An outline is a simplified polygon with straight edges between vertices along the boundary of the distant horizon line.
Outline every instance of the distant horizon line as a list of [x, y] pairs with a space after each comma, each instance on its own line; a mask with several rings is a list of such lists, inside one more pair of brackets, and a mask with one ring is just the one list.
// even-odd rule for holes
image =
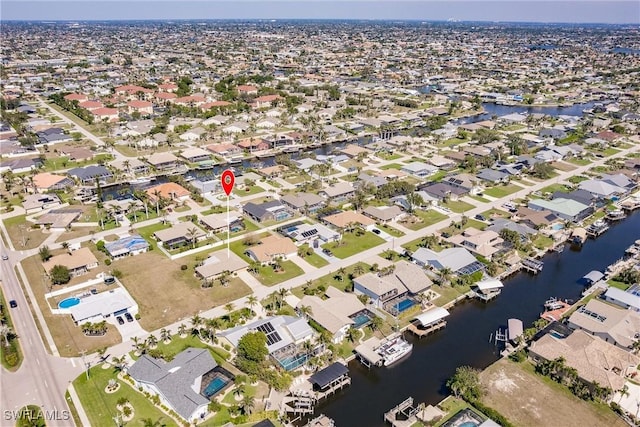
[[583, 25], [594, 26], [598, 25], [613, 26], [636, 26], [640, 28], [640, 24], [636, 22], [609, 23], [605, 22], [576, 22], [542, 21], [494, 20], [469, 20], [447, 19], [397, 19], [365, 18], [129, 18], [127, 19], [0, 19], [0, 24], [5, 23], [55, 23], [106, 22], [222, 22], [243, 21], [258, 22], [274, 22], [281, 21], [285, 22], [296, 21], [306, 21], [315, 22], [320, 21], [329, 22], [333, 21], [350, 22], [395, 22], [442, 23], [461, 24], [470, 23], [493, 24], [525, 24], [548, 25], [567, 25], [574, 26]]

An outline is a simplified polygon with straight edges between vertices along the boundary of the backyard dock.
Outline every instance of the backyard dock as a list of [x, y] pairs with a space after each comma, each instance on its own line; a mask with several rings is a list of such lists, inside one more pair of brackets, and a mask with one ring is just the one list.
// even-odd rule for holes
[[[418, 422], [417, 414], [423, 409], [424, 404], [420, 404], [416, 407], [414, 407], [414, 399], [410, 397], [405, 400], [384, 414], [384, 421], [395, 427], [409, 427]], [[398, 419], [400, 415], [401, 419]]]
[[380, 340], [376, 337], [371, 337], [355, 348], [356, 356], [361, 363], [368, 368], [372, 366], [382, 366], [383, 362], [383, 358], [376, 350], [381, 344]]
[[521, 264], [523, 269], [531, 273], [536, 274], [541, 271], [542, 271], [544, 264], [542, 261], [531, 258], [527, 258], [522, 260]]
[[588, 227], [587, 226], [586, 232], [589, 237], [595, 238], [601, 235], [605, 232], [610, 228], [608, 224], [604, 221], [596, 221]]
[[421, 338], [445, 327], [447, 322], [443, 320], [443, 322], [438, 323], [425, 328], [422, 328], [412, 323], [408, 324], [407, 330], [417, 336], [417, 337]]

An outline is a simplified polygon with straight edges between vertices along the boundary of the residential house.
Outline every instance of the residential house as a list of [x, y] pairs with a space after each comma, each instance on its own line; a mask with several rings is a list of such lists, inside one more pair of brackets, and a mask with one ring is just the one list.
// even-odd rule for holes
[[423, 191], [418, 191], [414, 193], [419, 196], [422, 201], [419, 205], [415, 206], [410, 206], [406, 195], [401, 195], [393, 197], [389, 200], [407, 212], [413, 209], [425, 209], [429, 207], [437, 204], [438, 200], [430, 195]]
[[252, 246], [245, 251], [247, 255], [254, 260], [263, 264], [269, 264], [279, 259], [288, 259], [293, 256], [297, 255], [297, 246], [288, 238], [275, 235], [270, 235], [260, 240], [259, 244]]
[[596, 299], [591, 299], [587, 304], [580, 307], [568, 318], [568, 326], [573, 329], [583, 330], [604, 340], [625, 349], [630, 349], [634, 343], [640, 339], [640, 313], [632, 310], [624, 309]]
[[359, 156], [363, 156], [365, 157], [369, 156], [372, 152], [371, 150], [355, 144], [349, 144], [339, 152], [351, 158], [355, 158]]
[[164, 247], [170, 249], [174, 249], [180, 246], [206, 239], [206, 233], [199, 227], [192, 223], [182, 222], [173, 225], [169, 228], [157, 231], [153, 234], [156, 240]]
[[94, 122], [114, 122], [118, 121], [119, 117], [118, 110], [115, 108], [110, 108], [105, 107], [101, 108], [98, 108], [90, 112], [94, 117]]
[[66, 252], [65, 253], [53, 256], [47, 261], [43, 262], [43, 268], [49, 275], [54, 266], [59, 265], [66, 267], [73, 276], [81, 275], [86, 273], [91, 269], [98, 267], [98, 261], [89, 248], [83, 247], [70, 253]]
[[145, 174], [148, 172], [149, 166], [144, 162], [136, 158], [127, 158], [123, 159], [119, 159], [112, 161], [109, 165], [113, 168], [126, 173], [141, 174]]
[[49, 191], [64, 190], [74, 185], [73, 180], [68, 177], [53, 174], [44, 172], [46, 173], [40, 173], [33, 176], [33, 185], [35, 192], [42, 192]]
[[562, 198], [559, 198], [548, 201], [543, 199], [534, 199], [529, 201], [528, 207], [534, 210], [548, 210], [555, 214], [560, 218], [574, 222], [578, 222], [581, 221], [593, 213], [593, 208], [570, 199]]
[[520, 224], [508, 219], [502, 218], [496, 218], [492, 220], [491, 225], [485, 229], [488, 231], [492, 231], [499, 234], [501, 230], [505, 229], [516, 232], [522, 237], [520, 238], [524, 240], [537, 233], [537, 230], [525, 224]]
[[153, 114], [153, 105], [151, 102], [144, 100], [134, 100], [127, 103], [128, 112], [129, 114], [138, 113], [142, 115], [149, 115]]
[[426, 267], [431, 267], [437, 270], [441, 270], [447, 268], [454, 273], [464, 275], [468, 275], [484, 269], [484, 265], [477, 260], [466, 248], [459, 247], [445, 249], [440, 252], [436, 252], [426, 248], [420, 248], [410, 256], [418, 265]]
[[570, 199], [585, 205], [592, 206], [596, 206], [597, 198], [593, 196], [590, 192], [585, 190], [579, 189], [567, 193], [567, 192], [556, 191], [551, 195], [551, 199], [561, 198]]
[[334, 227], [339, 230], [343, 230], [353, 225], [361, 227], [367, 230], [372, 230], [375, 226], [375, 221], [372, 219], [358, 212], [349, 210], [326, 216], [322, 218], [323, 222]]
[[198, 266], [195, 269], [197, 276], [208, 281], [213, 281], [222, 274], [226, 272], [233, 273], [247, 267], [248, 263], [234, 253], [225, 250], [212, 253]]
[[325, 203], [325, 199], [318, 195], [311, 193], [299, 192], [301, 193], [293, 193], [282, 196], [280, 200], [286, 205], [302, 214], [313, 214], [323, 207]]
[[640, 364], [640, 358], [635, 355], [584, 331], [577, 330], [565, 338], [558, 338], [550, 334], [546, 334], [538, 340], [533, 342], [529, 348], [529, 355], [535, 362], [556, 360], [561, 357], [565, 360], [565, 365], [577, 370], [578, 377], [587, 383], [597, 382], [601, 387], [608, 387], [614, 392], [623, 388], [626, 382], [627, 376], [637, 371], [636, 367]]
[[294, 160], [294, 162], [298, 168], [304, 171], [307, 171], [313, 168], [314, 166], [321, 165], [322, 163], [314, 159], [310, 158], [304, 158], [300, 159]]
[[247, 138], [237, 143], [238, 147], [249, 152], [269, 150], [270, 146], [269, 142], [262, 138]]
[[312, 340], [315, 334], [305, 319], [299, 317], [289, 316], [272, 316], [261, 319], [220, 332], [217, 335], [221, 342], [234, 348], [237, 348], [238, 342], [246, 333], [258, 331], [265, 333], [267, 340], [267, 348], [269, 355], [285, 369], [288, 370], [297, 367], [298, 364], [291, 365], [291, 361], [306, 360], [306, 352], [301, 348], [304, 343]]
[[280, 233], [294, 240], [296, 244], [311, 243], [316, 247], [317, 247], [319, 241], [323, 243], [333, 241], [337, 241], [341, 238], [339, 233], [321, 224], [312, 224], [302, 223], [297, 225], [290, 225], [280, 228]]
[[347, 332], [355, 323], [353, 318], [366, 309], [365, 307], [355, 294], [351, 293], [345, 293], [334, 287], [330, 286], [326, 291], [327, 299], [322, 299], [316, 296], [304, 295], [298, 304], [297, 308], [306, 307], [311, 308], [309, 317], [319, 325], [330, 333], [332, 337], [331, 341], [335, 344], [341, 343], [346, 336]]
[[36, 135], [40, 144], [51, 144], [70, 141], [73, 139], [71, 135], [67, 133], [66, 134], [62, 128], [54, 127], [43, 130], [36, 133]]
[[89, 161], [95, 157], [95, 153], [87, 148], [81, 147], [66, 147], [59, 150], [60, 154], [67, 157], [71, 160], [77, 162]]
[[475, 188], [477, 188], [479, 182], [478, 178], [470, 174], [464, 173], [453, 175], [444, 177], [441, 182], [448, 185], [465, 190], [469, 193]]
[[214, 145], [209, 145], [204, 148], [209, 151], [213, 153], [227, 158], [236, 155], [241, 155], [243, 149], [233, 144], [212, 144]]
[[255, 171], [260, 175], [268, 179], [272, 179], [280, 176], [290, 169], [286, 165], [278, 164], [273, 166], [263, 168]]
[[478, 179], [488, 182], [493, 184], [504, 183], [508, 182], [510, 176], [508, 173], [497, 170], [486, 168], [479, 170], [476, 175]]
[[546, 227], [555, 222], [559, 221], [559, 217], [554, 213], [547, 209], [536, 210], [525, 207], [519, 207], [516, 212], [515, 216], [519, 223], [530, 227], [537, 230]]
[[31, 214], [56, 207], [61, 205], [61, 201], [59, 197], [55, 194], [39, 194], [29, 194], [25, 195], [22, 205], [27, 215]]
[[438, 172], [438, 168], [432, 165], [427, 164], [423, 162], [414, 161], [408, 164], [403, 165], [401, 169], [405, 173], [413, 175], [420, 178], [425, 178], [431, 176], [437, 172]]
[[228, 214], [225, 212], [206, 215], [200, 218], [200, 223], [205, 229], [209, 231], [209, 234], [217, 234], [221, 232], [226, 232], [228, 228], [232, 232], [236, 232], [244, 229], [244, 224], [242, 216], [233, 211]]
[[395, 206], [381, 206], [383, 207], [370, 206], [363, 210], [363, 214], [373, 219], [379, 223], [386, 224], [390, 222], [396, 221], [404, 216], [405, 214], [399, 206], [393, 205]]
[[266, 95], [258, 97], [253, 100], [252, 106], [257, 109], [274, 107], [280, 98], [280, 95], [275, 94], [273, 95]]
[[329, 186], [319, 191], [319, 195], [320, 195], [333, 202], [340, 202], [345, 201], [353, 196], [355, 192], [354, 186], [349, 182], [340, 182]]
[[394, 270], [386, 274], [381, 272], [377, 273], [370, 272], [353, 279], [355, 293], [367, 295], [374, 306], [384, 309], [388, 311], [393, 311], [394, 305], [408, 295], [415, 295], [425, 291], [433, 284], [422, 268], [412, 263], [405, 261], [398, 261], [394, 266]]
[[181, 134], [180, 134], [179, 138], [184, 141], [196, 141], [202, 139], [206, 136], [207, 130], [201, 127], [197, 127], [189, 129]]
[[603, 295], [603, 299], [608, 302], [629, 310], [631, 310], [640, 313], [640, 296], [628, 289], [624, 291], [618, 288], [613, 287], [609, 287]]
[[222, 130], [224, 133], [233, 134], [237, 134], [242, 133], [246, 131], [250, 128], [250, 125], [245, 122], [237, 121], [223, 127]]
[[83, 168], [74, 168], [67, 171], [67, 174], [76, 179], [83, 185], [94, 185], [97, 180], [103, 184], [113, 177], [112, 173], [108, 169], [103, 166], [95, 165], [91, 165]]
[[[212, 380], [220, 380], [220, 373], [215, 371], [220, 369], [208, 349], [194, 348], [187, 348], [175, 356], [170, 362], [144, 354], [127, 370], [127, 374], [133, 379], [135, 386], [150, 395], [159, 397], [161, 404], [173, 411], [189, 423], [199, 421], [208, 414], [208, 406], [214, 395], [210, 395], [207, 390]], [[233, 375], [224, 371], [223, 383], [232, 384]], [[223, 387], [215, 393], [221, 392], [227, 387]]]
[[472, 227], [471, 227], [464, 230], [461, 234], [455, 235], [447, 239], [450, 242], [454, 244], [465, 248], [485, 258], [490, 260], [494, 254], [501, 250], [501, 246], [504, 241], [497, 232], [490, 230], [486, 230], [482, 231]]
[[112, 242], [105, 243], [105, 248], [109, 256], [113, 259], [123, 258], [129, 256], [137, 255], [148, 251], [149, 245], [147, 241], [139, 235], [135, 234], [124, 237]]
[[263, 222], [273, 220], [278, 221], [282, 221], [292, 217], [293, 215], [289, 208], [283, 204], [278, 200], [273, 200], [271, 201], [265, 202], [258, 204], [251, 202], [246, 203], [243, 207], [243, 213], [258, 222]]
[[179, 153], [180, 156], [186, 160], [191, 163], [197, 163], [211, 160], [211, 153], [201, 148], [196, 147], [186, 149]]
[[178, 184], [173, 182], [169, 182], [161, 184], [149, 188], [144, 191], [147, 195], [148, 199], [151, 203], [155, 203], [157, 198], [162, 199], [180, 201], [184, 201], [188, 199], [190, 195], [190, 191]]
[[361, 172], [358, 176], [358, 180], [356, 184], [358, 188], [363, 187], [379, 188], [387, 183], [387, 178], [380, 176], [372, 176], [365, 172]]
[[146, 161], [153, 167], [157, 170], [161, 171], [165, 171], [170, 170], [176, 168], [179, 164], [179, 160], [176, 156], [169, 152], [158, 152], [154, 153], [147, 157]]
[[464, 196], [469, 194], [469, 190], [459, 187], [454, 186], [448, 183], [442, 182], [436, 182], [434, 183], [430, 183], [424, 184], [418, 187], [419, 190], [423, 191], [432, 197], [440, 201], [450, 200], [454, 201]]

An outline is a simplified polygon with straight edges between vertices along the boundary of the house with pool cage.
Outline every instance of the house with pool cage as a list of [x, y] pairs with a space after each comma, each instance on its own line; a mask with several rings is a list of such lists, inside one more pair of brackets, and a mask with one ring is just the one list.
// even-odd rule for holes
[[304, 318], [282, 315], [280, 316], [272, 316], [219, 332], [217, 335], [220, 340], [236, 348], [240, 339], [247, 333], [258, 331], [263, 332], [266, 336], [269, 355], [279, 366], [288, 371], [292, 371], [305, 364], [310, 355], [303, 347], [303, 343], [314, 339], [315, 333]]

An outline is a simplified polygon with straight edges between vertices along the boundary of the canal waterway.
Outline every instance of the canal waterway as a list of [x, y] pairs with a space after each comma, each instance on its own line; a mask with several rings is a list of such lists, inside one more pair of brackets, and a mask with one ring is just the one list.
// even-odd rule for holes
[[466, 301], [451, 309], [446, 328], [421, 340], [405, 334], [414, 344], [413, 353], [394, 367], [366, 369], [355, 359], [348, 364], [353, 384], [317, 406], [316, 413], [323, 413], [333, 418], [339, 427], [367, 427], [384, 426], [383, 413], [410, 396], [418, 402], [437, 403], [447, 395], [446, 380], [451, 377], [458, 366], [467, 365], [482, 369], [499, 359], [498, 351], [488, 339], [500, 326], [504, 329], [508, 318], [520, 318], [528, 328], [543, 310], [543, 303], [550, 297], [578, 300], [584, 287], [577, 281], [591, 270], [604, 270], [623, 255], [625, 249], [640, 237], [640, 213], [635, 213], [620, 223], [613, 225], [610, 230], [597, 239], [589, 239], [580, 250], [569, 250], [568, 245], [564, 252], [547, 254], [544, 258], [544, 269], [536, 276], [520, 273], [504, 281], [505, 286], [501, 294], [494, 300], [486, 304], [473, 300]]
[[576, 104], [569, 106], [535, 106], [513, 105], [504, 105], [492, 103], [483, 103], [482, 105], [485, 112], [482, 114], [461, 118], [452, 122], [457, 125], [464, 124], [475, 123], [481, 121], [490, 120], [495, 116], [499, 117], [514, 113], [527, 114], [542, 114], [556, 117], [561, 115], [582, 117], [584, 115], [583, 110], [593, 108], [596, 103], [596, 101], [586, 103]]

